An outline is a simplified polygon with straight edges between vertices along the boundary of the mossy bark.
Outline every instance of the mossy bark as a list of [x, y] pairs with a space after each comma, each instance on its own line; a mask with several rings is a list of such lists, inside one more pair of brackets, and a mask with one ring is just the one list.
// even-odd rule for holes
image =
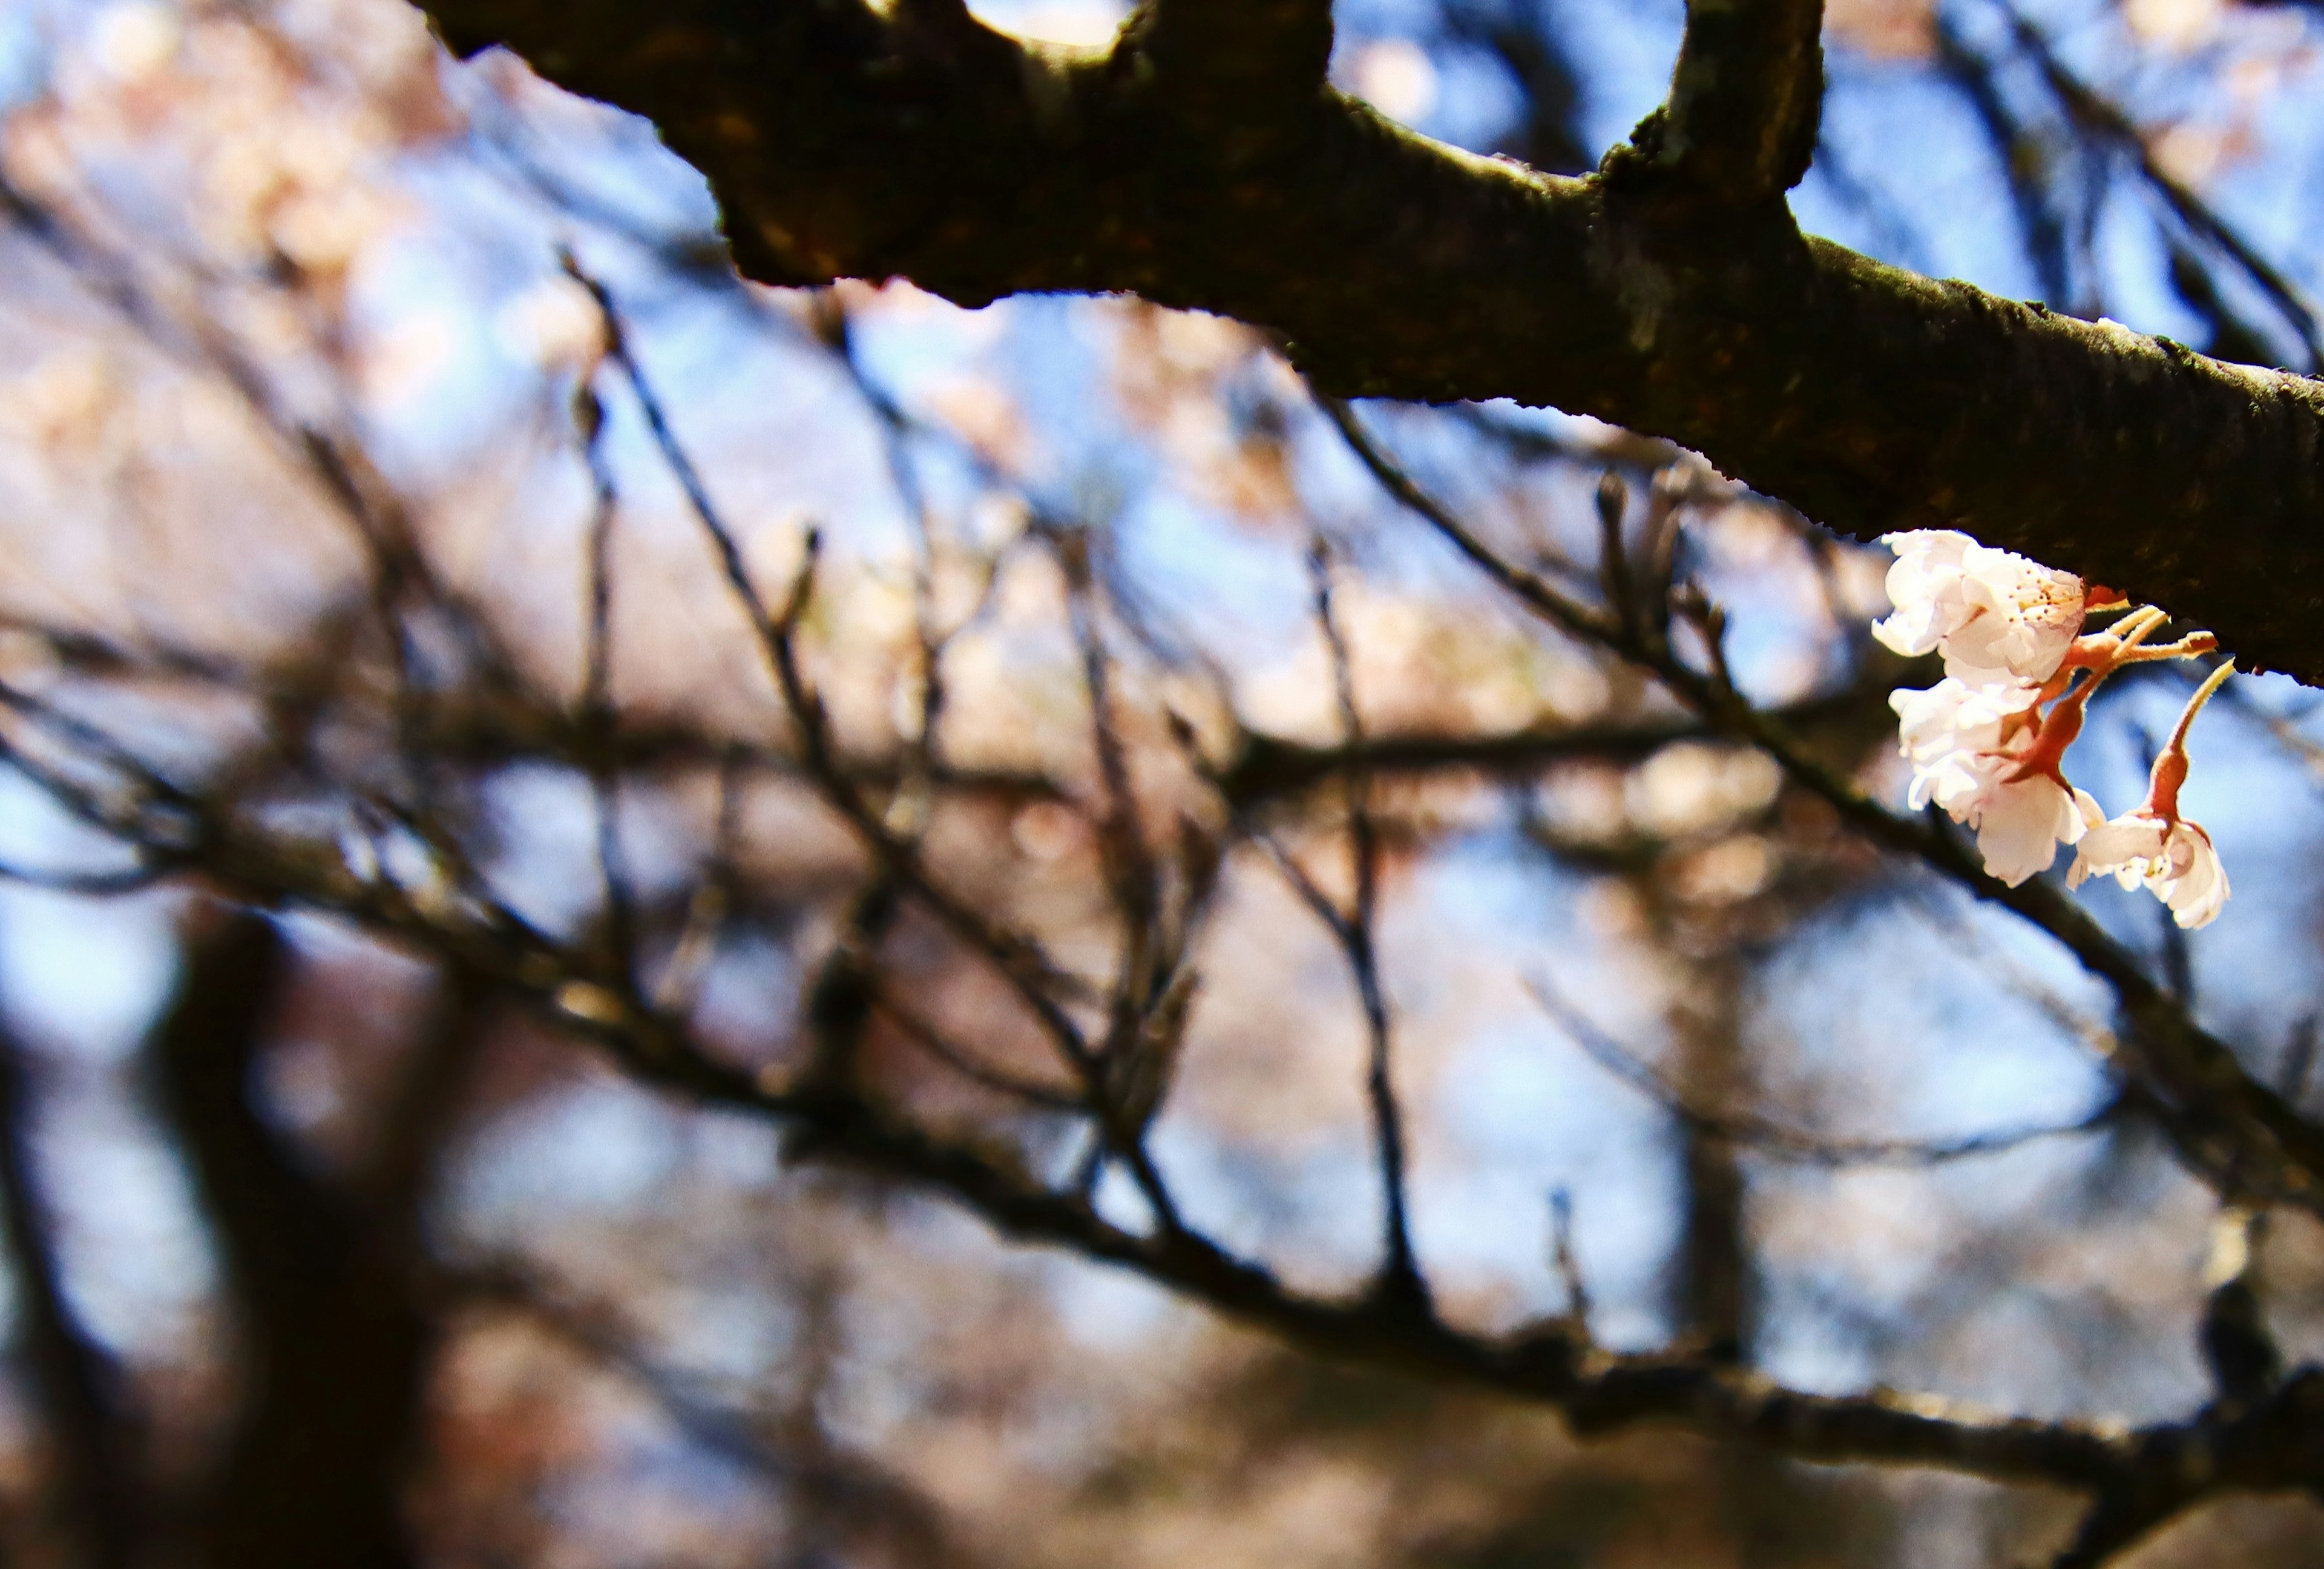
[[[1435, 401], [1501, 397], [1590, 413], [1697, 448], [1726, 472], [1858, 538], [1904, 527], [1952, 526], [2157, 603], [2214, 631], [2246, 664], [2324, 679], [2324, 385], [2285, 373], [2213, 362], [2178, 345], [1911, 274], [1797, 232], [1778, 193], [1799, 166], [1795, 93], [1745, 95], [1783, 111], [1745, 158], [1692, 163], [1688, 178], [1661, 178], [1651, 134], [1586, 179], [1558, 178], [1427, 142], [1322, 84], [1260, 69], [1188, 83], [1141, 13], [1110, 51], [1025, 46], [984, 28], [950, 0], [919, 0], [879, 14], [857, 0], [429, 0], [426, 9], [457, 51], [504, 43], [566, 88], [643, 114], [713, 183], [740, 270], [768, 283], [899, 277], [969, 306], [1018, 291], [1128, 292], [1269, 328], [1321, 387], [1343, 394]], [[1313, 62], [1296, 5], [1277, 5], [1285, 60]], [[1815, 64], [1794, 38], [1784, 69]]]

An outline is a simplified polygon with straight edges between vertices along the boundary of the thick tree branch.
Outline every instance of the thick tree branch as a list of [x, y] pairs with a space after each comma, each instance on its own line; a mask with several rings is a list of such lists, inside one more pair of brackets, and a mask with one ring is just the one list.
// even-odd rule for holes
[[[1505, 397], [1583, 411], [1678, 440], [1822, 522], [1861, 535], [1905, 525], [1952, 525], [2162, 603], [2213, 628], [2246, 662], [2324, 680], [2324, 391], [2300, 377], [2216, 364], [2178, 346], [1917, 277], [1797, 233], [1779, 205], [1683, 200], [1660, 181], [1556, 179], [1425, 141], [1329, 89], [1292, 96], [1297, 134], [1263, 138], [1273, 152], [1188, 119], [1135, 27], [1108, 53], [1025, 46], [971, 24], [943, 34], [885, 19], [858, 0], [780, 7], [689, 0], [652, 7], [526, 0], [432, 0], [426, 9], [461, 52], [505, 42], [558, 83], [644, 115], [713, 181], [742, 271], [779, 284], [899, 275], [967, 304], [1020, 291], [1125, 291], [1270, 327], [1320, 383], [1344, 393], [1434, 399]], [[1748, 166], [1780, 187], [1808, 96], [1799, 6], [1771, 4], [1790, 70], [1760, 120]], [[1729, 101], [1706, 86], [1679, 106], [1687, 126], [1730, 124]]]
[[1685, 31], [1667, 102], [1637, 127], [1625, 155], [1609, 159], [1609, 175], [1650, 174], [1673, 180], [1690, 193], [1716, 203], [1740, 207], [1776, 200], [1804, 176], [1816, 146], [1824, 81], [1821, 44], [1821, 0], [1687, 0]]
[[1203, 117], [1218, 116], [1218, 129], [1262, 124], [1321, 90], [1333, 40], [1331, 0], [1146, 0], [1128, 32], [1130, 46], [1142, 51], [1175, 97], [1198, 105]]

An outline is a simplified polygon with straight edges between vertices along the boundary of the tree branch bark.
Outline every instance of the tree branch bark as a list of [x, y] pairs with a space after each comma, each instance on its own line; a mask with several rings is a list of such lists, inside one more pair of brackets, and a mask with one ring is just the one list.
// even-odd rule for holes
[[1130, 37], [1181, 99], [1196, 97], [1208, 113], [1218, 116], [1218, 128], [1245, 127], [1283, 115], [1322, 88], [1333, 39], [1331, 0], [1146, 0], [1129, 28]]
[[1641, 123], [1626, 149], [1607, 162], [1609, 177], [1670, 180], [1694, 199], [1745, 208], [1778, 199], [1804, 176], [1815, 149], [1824, 82], [1821, 45], [1821, 0], [1688, 0], [1683, 38], [1666, 103]]
[[1798, 233], [1778, 200], [1748, 201], [1794, 171], [1814, 52], [1796, 0], [1716, 13], [1730, 32], [1764, 9], [1778, 29], [1735, 58], [1766, 67], [1734, 90], [1703, 76], [1714, 12], [1701, 2], [1673, 109], [1692, 148], [1722, 126], [1758, 130], [1705, 155], [1703, 181], [1554, 177], [1428, 142], [1323, 86], [1248, 109], [1259, 139], [1205, 119], [1169, 71], [1163, 13], [1102, 52], [1021, 44], [968, 20], [934, 29], [853, 0], [772, 6], [697, 0], [643, 8], [605, 0], [427, 0], [438, 31], [462, 54], [504, 43], [565, 87], [644, 115], [712, 181], [741, 271], [772, 284], [899, 276], [967, 305], [1022, 291], [1129, 291], [1267, 326], [1319, 384], [1342, 393], [1436, 400], [1504, 397], [1582, 411], [1678, 440], [1826, 524], [1860, 536], [1906, 526], [1953, 526], [2151, 599], [2213, 628], [2247, 663], [2323, 681], [2324, 389], [2301, 377], [2211, 362], [2181, 346], [1918, 277]]

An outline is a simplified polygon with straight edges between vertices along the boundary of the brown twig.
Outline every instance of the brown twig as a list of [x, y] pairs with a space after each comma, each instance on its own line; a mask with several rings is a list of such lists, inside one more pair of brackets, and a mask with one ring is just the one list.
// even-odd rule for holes
[[[1430, 1295], [1412, 1246], [1408, 1212], [1406, 1135], [1391, 1074], [1392, 1021], [1380, 973], [1377, 930], [1381, 844], [1372, 812], [1370, 774], [1359, 763], [1342, 771], [1354, 907], [1343, 916], [1333, 906], [1327, 924], [1342, 946], [1360, 1001], [1370, 1048], [1366, 1082], [1381, 1194], [1384, 1252], [1377, 1290], [1417, 1314], [1431, 1314]], [[1336, 615], [1329, 554], [1320, 538], [1309, 552], [1314, 617], [1330, 653], [1344, 748], [1355, 754], [1362, 747], [1364, 730], [1357, 698], [1352, 654]], [[1312, 882], [1302, 879], [1303, 892], [1313, 905], [1328, 906]]]
[[1659, 1070], [1626, 1048], [1591, 1020], [1541, 975], [1527, 981], [1528, 992], [1575, 1045], [1608, 1073], [1641, 1093], [1674, 1121], [1706, 1137], [1787, 1163], [1829, 1168], [1877, 1167], [1925, 1168], [2011, 1150], [2034, 1141], [2097, 1132], [2118, 1121], [2129, 1108], [2126, 1096], [2113, 1094], [2084, 1116], [2070, 1123], [2036, 1125], [1932, 1140], [1838, 1137], [1806, 1131], [1755, 1113], [1716, 1112], [1695, 1104]]

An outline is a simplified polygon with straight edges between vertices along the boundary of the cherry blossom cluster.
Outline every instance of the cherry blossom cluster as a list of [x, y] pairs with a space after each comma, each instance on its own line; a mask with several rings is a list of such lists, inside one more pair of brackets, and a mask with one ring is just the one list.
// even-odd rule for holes
[[[1898, 557], [1886, 580], [1895, 611], [1872, 627], [1877, 641], [1904, 656], [1940, 652], [1947, 675], [1933, 688], [1895, 690], [1889, 699], [1900, 720], [1900, 750], [1914, 769], [1908, 798], [1915, 809], [1933, 804], [1975, 832], [1987, 872], [2014, 888], [2052, 865], [2060, 844], [2077, 847], [2068, 883], [2112, 873], [2126, 889], [2143, 885], [2164, 901], [2181, 928], [2197, 928], [2216, 918], [2230, 891], [2208, 831], [2179, 815], [2179, 794], [2188, 771], [2186, 737], [2195, 715], [2232, 671], [2233, 660], [2222, 662], [2190, 698], [2153, 767], [2147, 797], [2136, 808], [2109, 820], [2095, 799], [2063, 776], [2063, 757], [2083, 727], [2089, 698], [2114, 672], [2130, 664], [2203, 656], [2216, 650], [2211, 633], [2197, 632], [2165, 644], [2147, 641], [2169, 619], [2155, 606], [2134, 607], [2109, 590], [1951, 531], [1913, 531], [1883, 537]], [[2119, 612], [2102, 630], [2083, 631], [2089, 615]]]

